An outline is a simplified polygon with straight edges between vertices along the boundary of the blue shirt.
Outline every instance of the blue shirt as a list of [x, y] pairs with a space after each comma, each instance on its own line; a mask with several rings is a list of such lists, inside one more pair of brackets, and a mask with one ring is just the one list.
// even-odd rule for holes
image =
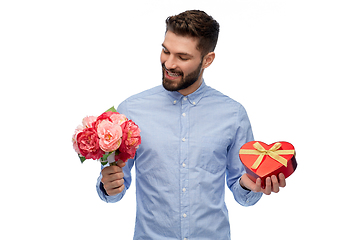
[[141, 131], [142, 142], [133, 160], [129, 160], [123, 170], [124, 174], [125, 190], [116, 196], [106, 196], [101, 181], [102, 175], [98, 178], [97, 191], [101, 199], [107, 202], [116, 202], [122, 199], [130, 185], [132, 180], [130, 172], [135, 162], [137, 208], [134, 240], [187, 240], [214, 239], [225, 240], [230, 239], [230, 228], [227, 208], [224, 201], [225, 189], [225, 182], [232, 192], [236, 201], [243, 206], [249, 206], [254, 204], [261, 198], [262, 194], [244, 190], [238, 182], [245, 170], [239, 158], [239, 150], [244, 143], [254, 140], [248, 116], [243, 106], [237, 102], [208, 86], [204, 83], [192, 94], [184, 96], [177, 92], [170, 92], [159, 86], [133, 96], [121, 103], [117, 110], [131, 119], [140, 127]]

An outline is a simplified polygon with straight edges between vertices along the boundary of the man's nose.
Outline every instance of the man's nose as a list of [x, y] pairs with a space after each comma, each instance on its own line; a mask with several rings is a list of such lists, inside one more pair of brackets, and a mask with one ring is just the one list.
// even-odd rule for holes
[[170, 70], [172, 69], [176, 69], [177, 65], [176, 67], [176, 62], [173, 56], [169, 56], [165, 61], [165, 65], [166, 69]]

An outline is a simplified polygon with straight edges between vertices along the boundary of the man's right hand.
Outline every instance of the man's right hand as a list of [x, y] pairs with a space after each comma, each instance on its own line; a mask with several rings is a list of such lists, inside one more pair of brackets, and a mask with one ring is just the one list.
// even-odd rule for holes
[[107, 194], [107, 195], [112, 196], [116, 195], [120, 193], [124, 190], [124, 178], [123, 180], [124, 174], [122, 168], [127, 164], [120, 160], [118, 160], [115, 166], [109, 166], [104, 168], [101, 172], [103, 177], [102, 177], [101, 181]]

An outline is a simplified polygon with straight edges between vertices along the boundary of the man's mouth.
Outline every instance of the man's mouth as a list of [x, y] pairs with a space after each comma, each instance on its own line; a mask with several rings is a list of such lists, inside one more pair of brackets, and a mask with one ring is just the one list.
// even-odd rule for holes
[[172, 72], [168, 70], [166, 68], [164, 69], [166, 77], [167, 78], [170, 80], [174, 80], [181, 76], [182, 76], [182, 74], [178, 72]]

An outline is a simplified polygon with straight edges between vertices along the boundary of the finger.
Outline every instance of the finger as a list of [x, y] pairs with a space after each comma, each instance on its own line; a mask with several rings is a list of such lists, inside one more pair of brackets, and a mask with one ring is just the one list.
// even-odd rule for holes
[[271, 194], [271, 190], [272, 186], [271, 187], [272, 183], [271, 185], [271, 179], [272, 178], [268, 177], [266, 179], [266, 185], [262, 192], [267, 195], [270, 195]]
[[119, 166], [114, 166], [114, 169], [112, 173], [109, 174], [114, 174], [123, 173], [123, 172], [122, 168], [118, 167]]
[[123, 172], [120, 172], [111, 174], [103, 175], [102, 180], [102, 182], [111, 182], [117, 180], [123, 179], [124, 178], [124, 174]]
[[124, 183], [124, 179], [119, 179], [121, 180], [117, 180], [110, 182], [108, 182], [108, 183], [104, 185], [105, 190], [111, 190], [121, 187]]
[[122, 192], [124, 190], [125, 186], [124, 184], [119, 187], [107, 190], [106, 189], [104, 185], [104, 187], [106, 191], [106, 192], [109, 196], [113, 196], [118, 194]]
[[121, 172], [122, 172], [122, 168], [121, 168], [117, 166], [110, 166], [103, 168], [101, 172], [103, 176], [104, 175], [107, 175], [116, 173]]
[[257, 192], [261, 192], [262, 190], [261, 183], [261, 179], [259, 178], [257, 178], [256, 181], [255, 189], [252, 191]]
[[279, 186], [281, 187], [285, 187], [286, 185], [285, 175], [282, 173], [280, 173], [279, 176]]
[[277, 193], [280, 191], [279, 187], [279, 183], [277, 177], [274, 175], [271, 176], [272, 186], [272, 192]]
[[121, 170], [121, 172], [111, 174], [107, 174], [103, 175], [101, 181], [103, 184], [107, 184], [114, 181], [119, 180], [124, 178], [124, 174]]
[[108, 192], [109, 192], [120, 187], [124, 184], [124, 179], [119, 179], [121, 180], [111, 181], [113, 182], [108, 182], [105, 184], [104, 185], [104, 189]]
[[109, 182], [110, 182], [122, 179], [124, 178], [124, 173], [122, 172], [118, 172], [120, 173], [109, 174], [111, 175], [106, 176], [106, 180]]

